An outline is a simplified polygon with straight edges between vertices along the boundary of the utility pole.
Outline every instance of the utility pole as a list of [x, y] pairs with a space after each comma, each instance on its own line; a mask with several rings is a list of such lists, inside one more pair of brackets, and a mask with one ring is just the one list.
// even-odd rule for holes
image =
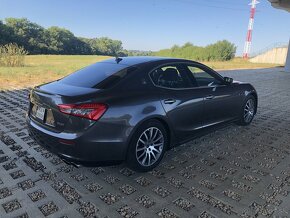
[[261, 3], [257, 1], [259, 0], [252, 0], [252, 2], [248, 5], [251, 5], [250, 17], [249, 22], [247, 34], [246, 40], [244, 48], [243, 58], [246, 59], [248, 59], [250, 55], [250, 52], [252, 40], [252, 35], [254, 20], [256, 9], [256, 5], [259, 3]]

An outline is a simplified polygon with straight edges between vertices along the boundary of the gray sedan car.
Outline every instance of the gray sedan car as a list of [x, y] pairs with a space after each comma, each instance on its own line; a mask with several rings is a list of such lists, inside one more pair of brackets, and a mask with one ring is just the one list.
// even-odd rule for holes
[[187, 142], [205, 130], [227, 122], [235, 122], [241, 125], [249, 125], [256, 114], [258, 100], [256, 91], [253, 86], [248, 83], [239, 82], [227, 77], [223, 77], [209, 67], [197, 62], [181, 59], [154, 57], [122, 57], [101, 61], [79, 70], [62, 79], [35, 87], [30, 94], [30, 104], [27, 119], [30, 135], [43, 147], [62, 158], [65, 162], [77, 165], [90, 165], [109, 164], [126, 161], [131, 168], [140, 171], [147, 171], [152, 169], [160, 163], [165, 151], [174, 146]]

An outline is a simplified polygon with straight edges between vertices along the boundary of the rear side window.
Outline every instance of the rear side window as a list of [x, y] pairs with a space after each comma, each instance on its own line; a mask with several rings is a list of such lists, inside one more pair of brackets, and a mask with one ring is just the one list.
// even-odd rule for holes
[[93, 88], [104, 89], [109, 88], [113, 86], [126, 76], [129, 73], [135, 70], [137, 68], [133, 67], [129, 67], [125, 65], [111, 63], [107, 63], [99, 62], [79, 70], [60, 80], [60, 82], [70, 85], [75, 86], [89, 88]]

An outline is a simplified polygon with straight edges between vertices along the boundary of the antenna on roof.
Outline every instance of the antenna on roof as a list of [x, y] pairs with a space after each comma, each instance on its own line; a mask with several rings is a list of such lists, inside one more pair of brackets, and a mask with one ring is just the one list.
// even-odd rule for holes
[[118, 53], [116, 52], [115, 56], [115, 60], [117, 63], [117, 65], [120, 61], [124, 60], [122, 58], [118, 57]]
[[117, 64], [124, 59], [121, 58], [119, 57], [116, 57], [115, 60], [117, 63]]

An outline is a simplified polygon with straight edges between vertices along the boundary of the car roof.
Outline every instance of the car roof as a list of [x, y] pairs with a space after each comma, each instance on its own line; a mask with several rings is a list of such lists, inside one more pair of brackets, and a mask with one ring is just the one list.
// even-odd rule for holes
[[131, 56], [129, 57], [121, 57], [111, 58], [103, 61], [101, 62], [112, 63], [118, 63], [116, 64], [131, 66], [144, 63], [151, 62], [166, 60], [181, 60], [183, 59], [170, 58], [166, 57], [150, 56]]

